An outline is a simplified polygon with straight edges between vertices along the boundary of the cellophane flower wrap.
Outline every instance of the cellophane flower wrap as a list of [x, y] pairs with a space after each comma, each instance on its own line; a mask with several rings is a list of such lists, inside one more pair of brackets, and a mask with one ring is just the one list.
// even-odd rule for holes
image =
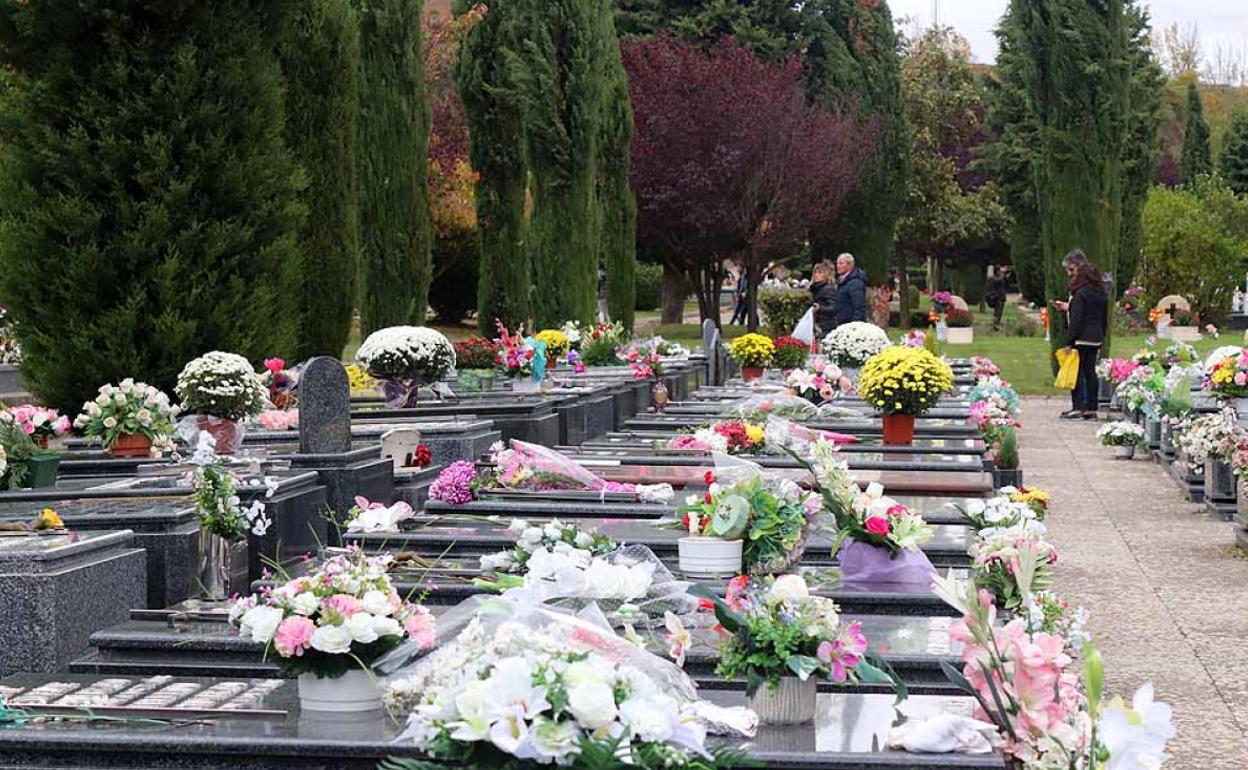
[[355, 504], [348, 513], [347, 531], [368, 533], [387, 532], [398, 532], [402, 522], [414, 517], [415, 513], [411, 506], [404, 501], [398, 501], [388, 506], [378, 502], [370, 501], [362, 496], [357, 496], [353, 499]]
[[968, 525], [977, 530], [1012, 527], [1030, 522], [1043, 520], [1043, 514], [1037, 512], [1037, 508], [1020, 498], [1014, 493], [1007, 494], [1003, 488], [1002, 494], [986, 499], [970, 499], [965, 506], [956, 506]]
[[982, 356], [973, 356], [969, 359], [972, 366], [972, 374], [977, 380], [981, 378], [998, 376], [1001, 373], [999, 367], [989, 358]]
[[174, 420], [180, 412], [179, 407], [170, 403], [169, 396], [150, 385], [127, 378], [116, 385], [107, 384], [100, 387], [94, 399], [83, 404], [82, 411], [75, 419], [73, 426], [87, 436], [99, 437], [106, 446], [124, 435], [144, 435], [155, 441], [171, 435], [174, 430]]
[[533, 377], [537, 364], [537, 350], [533, 341], [523, 335], [523, 325], [512, 334], [500, 321], [495, 320], [499, 336], [495, 340], [497, 364], [508, 377], [523, 378]]
[[1146, 433], [1143, 427], [1131, 422], [1115, 421], [1103, 425], [1097, 432], [1096, 437], [1103, 446], [1142, 446], [1145, 442]]
[[774, 343], [770, 338], [758, 333], [748, 333], [733, 339], [730, 343], [730, 353], [734, 361], [741, 367], [766, 367], [770, 365], [775, 351]]
[[925, 349], [917, 349], [893, 346], [874, 356], [863, 366], [859, 380], [858, 389], [864, 400], [883, 414], [921, 415], [936, 405], [940, 395], [953, 389], [953, 374], [948, 364]]
[[707, 491], [701, 495], [691, 494], [677, 510], [681, 529], [693, 535], [743, 540], [743, 564], [747, 572], [758, 575], [786, 572], [799, 562], [820, 509], [819, 500], [789, 479], [765, 474], [758, 464], [720, 453], [714, 453], [715, 470], [706, 472]]
[[[1002, 626], [998, 623], [996, 606], [989, 592], [951, 577], [936, 579], [933, 591], [963, 615], [954, 625], [950, 636], [963, 644], [961, 672], [948, 665], [943, 666], [950, 681], [977, 701], [976, 717], [996, 725], [1003, 739], [1007, 765], [1024, 770], [1068, 769], [1154, 770], [1166, 762], [1165, 745], [1175, 734], [1169, 706], [1153, 701], [1153, 686], [1147, 683], [1137, 691], [1129, 708], [1119, 697], [1107, 701], [1102, 690], [1104, 675], [1100, 653], [1073, 624], [1060, 619], [1063, 604], [1039, 595], [1030, 596], [1024, 613]], [[1082, 671], [1076, 666], [1075, 652], [1083, 659]]]
[[766, 453], [771, 454], [783, 454], [787, 449], [801, 454], [809, 454], [814, 443], [818, 441], [830, 442], [839, 446], [856, 442], [857, 438], [851, 435], [809, 428], [775, 415], [769, 415], [765, 425], [765, 435]]
[[979, 430], [984, 439], [985, 443], [991, 446], [997, 444], [1006, 429], [1021, 427], [1021, 423], [1005, 408], [998, 402], [994, 400], [973, 401], [968, 410], [968, 422], [976, 426]]
[[1181, 422], [1174, 436], [1175, 447], [1182, 453], [1189, 467], [1203, 466], [1205, 462], [1211, 458], [1223, 461], [1231, 461], [1235, 452], [1248, 443], [1248, 433], [1239, 424], [1235, 409], [1225, 409], [1218, 412], [1191, 417]]
[[596, 533], [583, 531], [576, 522], [562, 522], [556, 518], [544, 523], [531, 524], [524, 519], [513, 519], [507, 529], [516, 534], [516, 544], [513, 548], [480, 556], [480, 567], [483, 572], [524, 574], [529, 558], [539, 550], [556, 550], [575, 553], [585, 559], [601, 556], [617, 549], [618, 545], [606, 536]]
[[68, 417], [62, 416], [56, 410], [29, 404], [20, 404], [0, 411], [0, 419], [10, 423], [33, 440], [39, 442], [57, 438], [68, 432], [71, 426]]
[[821, 346], [822, 352], [841, 367], [861, 367], [872, 357], [888, 348], [892, 344], [884, 330], [873, 324], [865, 322], [851, 322], [839, 326], [824, 337]]
[[672, 487], [666, 484], [648, 485], [626, 484], [605, 480], [555, 450], [539, 445], [512, 439], [507, 446], [497, 441], [491, 448], [491, 462], [496, 469], [486, 484], [507, 489], [540, 491], [559, 490], [579, 490], [608, 493], [628, 493], [645, 502], [660, 502], [671, 499]]
[[745, 680], [747, 695], [751, 695], [761, 687], [777, 688], [782, 677], [795, 676], [804, 681], [813, 676], [835, 682], [894, 682], [892, 678], [867, 660], [868, 642], [858, 622], [843, 622], [837, 605], [830, 599], [812, 595], [803, 577], [794, 573], [759, 579], [741, 576], [732, 580], [723, 600], [699, 585], [694, 592], [712, 604], [715, 615], [725, 633], [719, 647], [720, 661], [715, 672], [726, 680]]
[[694, 717], [699, 704], [693, 682], [676, 666], [615, 635], [606, 624], [556, 609], [495, 598], [465, 602], [440, 623], [456, 630], [436, 650], [388, 679], [383, 700], [392, 715], [407, 726], [397, 742], [412, 744], [433, 758], [473, 767], [514, 767], [517, 760], [538, 765], [557, 765], [588, 770], [621, 761], [642, 768], [691, 768], [711, 770], [727, 763], [726, 755], [709, 753], [705, 746], [706, 733]]
[[853, 384], [836, 363], [832, 362], [813, 363], [805, 368], [796, 368], [786, 376], [785, 384], [793, 394], [816, 404], [828, 403], [836, 399], [840, 394], [853, 392]]
[[1117, 387], [1115, 391], [1119, 403], [1127, 409], [1140, 411], [1152, 419], [1158, 419], [1160, 415], [1160, 403], [1164, 388], [1164, 375], [1147, 365], [1141, 365], [1132, 371]]
[[1009, 382], [996, 375], [979, 378], [967, 396], [970, 402], [988, 402], [1016, 418], [1019, 412], [1019, 396]]
[[750, 455], [763, 453], [766, 449], [765, 430], [761, 424], [739, 420], [729, 420], [716, 422], [696, 429], [691, 433], [682, 433], [667, 441], [666, 448], [678, 450], [696, 450], [706, 452], [720, 452], [735, 455]]
[[425, 607], [403, 600], [386, 572], [392, 557], [388, 555], [368, 556], [354, 548], [329, 558], [312, 573], [231, 603], [229, 620], [243, 638], [265, 644], [266, 653], [275, 652], [285, 675], [309, 673], [322, 678], [336, 678], [353, 669], [369, 666], [408, 639], [421, 649], [430, 648], [436, 640], [435, 618]]
[[267, 390], [247, 359], [237, 354], [214, 350], [189, 362], [178, 375], [175, 392], [181, 403], [181, 412], [185, 414], [200, 414], [228, 420], [240, 420], [258, 415], [264, 408], [267, 398]]

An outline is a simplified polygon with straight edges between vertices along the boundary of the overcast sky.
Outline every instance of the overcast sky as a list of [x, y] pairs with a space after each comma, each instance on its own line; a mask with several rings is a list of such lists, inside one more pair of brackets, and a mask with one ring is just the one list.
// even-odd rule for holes
[[[1194, 23], [1198, 28], [1205, 53], [1219, 43], [1237, 49], [1248, 49], [1248, 0], [1147, 0], [1155, 30], [1175, 22], [1182, 26]], [[995, 59], [996, 42], [992, 32], [1007, 4], [1008, 0], [888, 0], [895, 17], [911, 17], [925, 27], [932, 22], [934, 1], [938, 6], [940, 23], [953, 27], [969, 40], [975, 60], [989, 63]]]

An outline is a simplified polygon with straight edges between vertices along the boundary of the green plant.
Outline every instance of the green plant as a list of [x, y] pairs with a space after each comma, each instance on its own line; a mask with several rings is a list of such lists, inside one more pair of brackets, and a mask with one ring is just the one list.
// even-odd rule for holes
[[653, 311], [660, 307], [662, 299], [662, 291], [663, 269], [662, 265], [649, 263], [637, 263], [635, 278], [635, 309], [641, 311]]
[[758, 307], [764, 321], [766, 332], [772, 336], [790, 335], [804, 314], [812, 307], [812, 296], [807, 290], [765, 288], [758, 291]]
[[810, 346], [801, 340], [790, 336], [780, 336], [773, 341], [775, 348], [771, 363], [773, 367], [784, 370], [800, 368], [805, 366], [810, 353]]
[[11, 422], [0, 422], [0, 447], [3, 451], [3, 459], [8, 465], [0, 465], [0, 489], [5, 490], [21, 489], [25, 486], [28, 474], [27, 461], [40, 451], [31, 438]]
[[617, 350], [625, 340], [624, 328], [618, 323], [602, 323], [581, 332], [580, 354], [584, 364], [590, 366], [609, 366], [622, 364], [621, 360], [617, 354]]
[[1018, 468], [1020, 463], [1016, 429], [1008, 426], [999, 429], [996, 459], [996, 467], [1003, 470], [1013, 470]]
[[898, 414], [921, 415], [934, 406], [941, 395], [953, 388], [953, 375], [949, 365], [924, 348], [911, 348], [903, 346], [893, 346], [870, 358], [860, 372], [859, 391], [865, 401], [885, 415]]
[[456, 366], [459, 371], [473, 369], [493, 369], [497, 364], [497, 345], [491, 340], [480, 337], [475, 337], [455, 343]]

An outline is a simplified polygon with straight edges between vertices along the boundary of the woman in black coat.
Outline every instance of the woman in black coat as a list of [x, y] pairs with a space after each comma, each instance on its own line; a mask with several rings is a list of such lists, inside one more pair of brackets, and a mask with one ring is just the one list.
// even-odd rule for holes
[[836, 326], [836, 303], [838, 287], [832, 280], [833, 270], [826, 262], [821, 262], [814, 267], [810, 289], [813, 301], [814, 318], [820, 339], [831, 332]]
[[1067, 312], [1067, 332], [1066, 349], [1075, 351], [1080, 355], [1077, 382], [1072, 394], [1072, 409], [1061, 414], [1062, 419], [1080, 419], [1091, 420], [1097, 417], [1099, 386], [1096, 370], [1096, 363], [1105, 340], [1108, 323], [1108, 296], [1101, 272], [1077, 249], [1066, 256], [1062, 264], [1070, 277], [1070, 299], [1066, 302], [1054, 302], [1058, 309]]

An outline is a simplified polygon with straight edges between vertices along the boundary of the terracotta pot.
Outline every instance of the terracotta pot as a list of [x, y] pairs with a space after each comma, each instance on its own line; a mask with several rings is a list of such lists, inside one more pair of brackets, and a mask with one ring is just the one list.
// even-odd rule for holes
[[150, 438], [142, 434], [130, 434], [118, 436], [106, 449], [109, 455], [116, 458], [139, 457], [147, 457], [151, 455], [152, 442]]
[[764, 367], [743, 366], [741, 370], [743, 380], [747, 382], [759, 379], [763, 376]]
[[245, 432], [243, 425], [234, 420], [213, 417], [201, 414], [196, 416], [197, 426], [201, 431], [205, 431], [214, 437], [216, 444], [215, 448], [218, 455], [231, 455], [238, 450], [242, 443]]
[[908, 445], [913, 443], [915, 419], [914, 415], [893, 414], [895, 415], [883, 415], [883, 436], [882, 440], [884, 444], [899, 445]]

